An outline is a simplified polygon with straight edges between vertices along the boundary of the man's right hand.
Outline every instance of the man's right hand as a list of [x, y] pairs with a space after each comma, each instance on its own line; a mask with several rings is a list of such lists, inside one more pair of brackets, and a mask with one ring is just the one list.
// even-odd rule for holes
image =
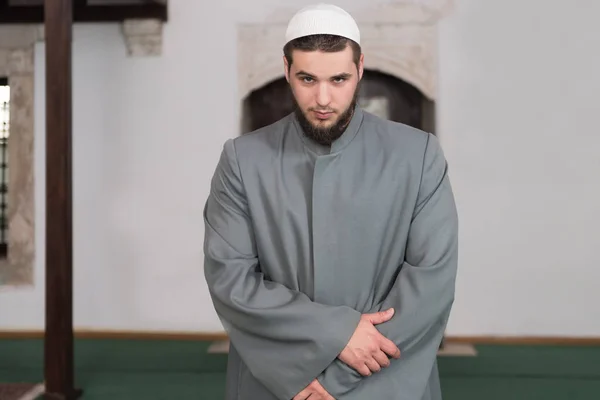
[[350, 339], [347, 345], [338, 357], [342, 361], [364, 376], [369, 376], [373, 372], [377, 372], [383, 367], [391, 365], [388, 356], [396, 359], [400, 357], [400, 351], [395, 344], [380, 333], [374, 326], [383, 323], [391, 319], [395, 311], [391, 308], [385, 311], [369, 314], [363, 314], [359, 323], [353, 335]]

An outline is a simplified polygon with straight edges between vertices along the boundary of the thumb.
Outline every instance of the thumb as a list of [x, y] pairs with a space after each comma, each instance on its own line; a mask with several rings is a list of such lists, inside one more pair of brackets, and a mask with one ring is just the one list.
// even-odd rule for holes
[[390, 309], [371, 314], [367, 314], [367, 319], [373, 324], [379, 324], [383, 323], [387, 321], [392, 317], [394, 313], [394, 309], [390, 307]]

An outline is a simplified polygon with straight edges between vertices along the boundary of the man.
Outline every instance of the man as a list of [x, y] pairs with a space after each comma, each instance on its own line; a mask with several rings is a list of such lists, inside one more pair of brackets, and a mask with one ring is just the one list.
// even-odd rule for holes
[[205, 210], [205, 275], [214, 306], [230, 338], [226, 395], [227, 400], [393, 400], [441, 400], [436, 357], [453, 302], [457, 262], [457, 216], [445, 159], [436, 137], [414, 128], [375, 117], [356, 106], [364, 60], [357, 23], [343, 10], [326, 4], [302, 9], [289, 23], [284, 51], [284, 72], [298, 106], [295, 112], [274, 124], [226, 142], [212, 182]]

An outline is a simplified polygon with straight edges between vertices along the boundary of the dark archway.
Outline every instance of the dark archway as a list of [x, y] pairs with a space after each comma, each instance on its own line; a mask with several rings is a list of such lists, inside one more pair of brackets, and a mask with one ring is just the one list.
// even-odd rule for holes
[[[434, 103], [425, 97], [420, 91], [410, 84], [393, 76], [372, 70], [365, 70], [359, 98], [360, 105], [366, 110], [390, 120], [403, 123], [435, 134]], [[287, 81], [283, 77], [265, 85], [249, 94], [243, 104], [243, 114], [242, 133], [247, 133], [273, 123], [292, 112], [294, 108], [294, 102]]]

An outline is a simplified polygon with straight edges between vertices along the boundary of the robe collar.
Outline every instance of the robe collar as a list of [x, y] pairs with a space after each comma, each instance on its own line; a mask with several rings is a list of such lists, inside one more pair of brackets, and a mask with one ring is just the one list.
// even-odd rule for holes
[[358, 133], [363, 121], [364, 113], [362, 109], [357, 105], [354, 110], [353, 116], [350, 121], [347, 127], [341, 136], [333, 142], [331, 146], [326, 146], [318, 143], [312, 140], [305, 135], [295, 115], [293, 117], [293, 121], [295, 130], [300, 137], [306, 147], [318, 155], [325, 155], [337, 153], [341, 151], [348, 146]]

